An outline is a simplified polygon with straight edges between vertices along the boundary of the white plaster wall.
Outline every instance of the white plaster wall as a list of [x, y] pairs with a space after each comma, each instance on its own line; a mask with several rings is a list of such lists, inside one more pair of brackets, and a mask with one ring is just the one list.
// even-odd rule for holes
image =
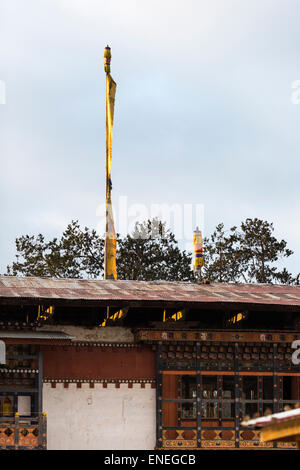
[[100, 384], [94, 384], [94, 389], [89, 388], [89, 384], [82, 384], [82, 388], [77, 388], [75, 384], [69, 384], [69, 388], [64, 388], [62, 384], [56, 384], [56, 388], [52, 388], [50, 384], [44, 383], [43, 388], [43, 409], [47, 414], [47, 449], [53, 450], [153, 450], [155, 445], [156, 423], [156, 409], [155, 390], [147, 383], [143, 389], [139, 384], [133, 384], [133, 388], [129, 389], [127, 384], [120, 384], [120, 388], [115, 388], [115, 384], [108, 384], [106, 389]]

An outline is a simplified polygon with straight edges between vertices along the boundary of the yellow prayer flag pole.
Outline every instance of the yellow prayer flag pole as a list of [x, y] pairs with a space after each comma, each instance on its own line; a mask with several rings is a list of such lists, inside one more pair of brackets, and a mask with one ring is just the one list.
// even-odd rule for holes
[[111, 192], [112, 188], [111, 179], [112, 140], [112, 135], [114, 112], [114, 107], [116, 88], [116, 84], [110, 74], [111, 49], [108, 45], [104, 51], [104, 70], [106, 74], [106, 172], [105, 191], [106, 213], [105, 236], [104, 267], [104, 279], [117, 279], [116, 258], [116, 236], [114, 226], [111, 198]]

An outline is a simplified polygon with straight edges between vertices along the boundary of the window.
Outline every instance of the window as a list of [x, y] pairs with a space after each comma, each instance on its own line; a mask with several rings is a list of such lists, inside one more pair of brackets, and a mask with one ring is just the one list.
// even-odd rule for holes
[[235, 397], [234, 376], [210, 376], [202, 375], [201, 379], [202, 385], [199, 391], [199, 396], [197, 397], [196, 377], [187, 376], [183, 376], [179, 379], [181, 384], [180, 390], [181, 394], [178, 398], [182, 398], [184, 400], [190, 400], [189, 402], [183, 401], [181, 407], [181, 419], [196, 419], [196, 399], [201, 397], [201, 418], [208, 419], [219, 419], [219, 405], [221, 401], [221, 414], [220, 418], [226, 419], [234, 417], [234, 407]]
[[286, 376], [280, 377], [280, 384], [279, 388], [280, 392], [280, 405], [282, 411], [286, 405], [292, 407], [299, 402], [300, 398], [300, 376], [290, 376]]
[[242, 398], [246, 400], [257, 400], [258, 396], [258, 381], [257, 376], [244, 376], [242, 382]]
[[181, 412], [181, 417], [184, 419], [196, 419], [196, 378], [188, 376], [182, 376], [181, 381], [181, 398], [185, 399], [194, 399], [194, 402], [182, 403]]
[[202, 407], [201, 412], [202, 418], [218, 418], [218, 395], [217, 376], [202, 376]]
[[267, 413], [271, 414], [273, 411], [274, 387], [274, 382], [273, 376], [242, 376], [242, 413], [244, 416], [247, 415], [251, 417], [257, 413], [260, 415]]
[[273, 382], [273, 376], [265, 376], [262, 378], [263, 384], [263, 399], [266, 400], [273, 400], [273, 391], [274, 387]]
[[219, 378], [221, 379], [222, 378], [223, 382], [222, 387], [222, 417], [223, 419], [230, 418], [234, 417], [234, 412], [235, 394], [234, 377], [232, 376], [225, 376]]

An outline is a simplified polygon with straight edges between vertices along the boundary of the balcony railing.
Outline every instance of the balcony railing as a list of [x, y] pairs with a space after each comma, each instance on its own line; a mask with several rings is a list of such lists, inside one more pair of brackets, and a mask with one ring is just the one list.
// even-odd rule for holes
[[0, 417], [0, 449], [2, 450], [6, 449], [17, 450], [42, 450], [47, 448], [47, 420], [46, 413], [41, 413], [28, 417], [19, 416], [17, 412], [14, 417]]

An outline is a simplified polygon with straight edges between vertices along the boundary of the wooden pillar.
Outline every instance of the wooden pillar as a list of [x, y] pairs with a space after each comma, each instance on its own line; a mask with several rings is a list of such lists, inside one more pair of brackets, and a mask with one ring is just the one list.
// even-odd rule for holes
[[19, 447], [19, 435], [20, 431], [19, 420], [19, 413], [16, 412], [15, 415], [14, 432], [14, 448], [16, 451]]
[[[278, 387], [278, 393], [279, 401], [282, 401], [283, 399], [283, 378], [282, 376], [278, 376], [278, 381], [277, 379]], [[278, 412], [283, 411], [283, 406], [281, 402], [279, 405], [278, 403]]]
[[197, 399], [196, 408], [196, 415], [197, 435], [196, 433], [197, 439], [197, 447], [201, 447], [201, 430], [202, 424], [201, 426], [202, 421], [201, 417], [202, 403], [202, 383], [200, 359], [201, 351], [201, 347], [200, 343], [197, 343], [196, 346], [196, 395]]
[[162, 448], [162, 424], [163, 426], [162, 417], [162, 372], [161, 368], [162, 350], [161, 344], [156, 345], [156, 448]]
[[[182, 377], [180, 376], [178, 376], [177, 385], [177, 398], [181, 399], [182, 397]], [[179, 427], [181, 427], [182, 406], [182, 403], [178, 403], [177, 406], [177, 422]]]
[[278, 372], [278, 346], [275, 342], [273, 345], [273, 355], [274, 359], [273, 364], [273, 413], [277, 413], [279, 410], [279, 402], [278, 404], [279, 397], [279, 393]]
[[235, 447], [239, 449], [239, 438], [240, 418], [240, 414], [241, 406], [240, 408], [241, 390], [239, 376], [239, 361], [238, 357], [239, 349], [238, 343], [235, 343], [234, 350], [234, 372], [235, 394]]
[[217, 382], [218, 400], [218, 425], [221, 426], [222, 424], [222, 402], [223, 384], [223, 376], [219, 375], [217, 377]]
[[43, 410], [43, 401], [42, 397], [43, 391], [43, 354], [41, 350], [39, 351], [38, 360], [38, 413], [41, 414]]
[[259, 414], [261, 416], [263, 416], [263, 382], [263, 378], [262, 376], [258, 376], [258, 396]]
[[[275, 413], [279, 412], [279, 384], [277, 372], [278, 372], [278, 347], [277, 343], [274, 343], [273, 346], [273, 411], [271, 412]], [[277, 442], [273, 442], [273, 448], [277, 448]]]
[[39, 429], [38, 442], [39, 448], [46, 450], [47, 448], [47, 418], [46, 413], [43, 413], [39, 415], [38, 424], [39, 422]]

